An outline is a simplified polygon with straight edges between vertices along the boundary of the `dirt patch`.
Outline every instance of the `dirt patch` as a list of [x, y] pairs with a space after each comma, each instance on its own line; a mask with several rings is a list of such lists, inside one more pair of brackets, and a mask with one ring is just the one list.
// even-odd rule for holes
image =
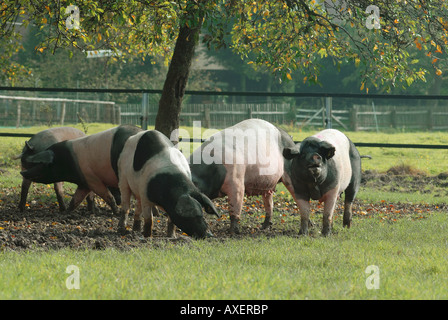
[[[22, 214], [17, 208], [19, 198], [20, 188], [2, 189], [0, 196], [0, 250], [42, 250], [68, 248], [79, 249], [98, 249], [113, 248], [124, 250], [141, 247], [154, 247], [163, 246], [169, 243], [181, 243], [192, 240], [182, 235], [175, 240], [166, 238], [167, 218], [165, 214], [155, 217], [154, 226], [154, 235], [152, 239], [145, 238], [138, 232], [130, 232], [124, 236], [117, 233], [118, 217], [113, 216], [104, 202], [97, 200], [98, 213], [91, 214], [84, 205], [71, 214], [60, 214], [51, 187], [35, 185], [28, 198], [30, 203]], [[277, 193], [274, 198], [274, 214], [272, 227], [266, 230], [259, 229], [264, 220], [264, 208], [260, 197], [245, 198], [240, 226], [241, 234], [233, 237], [257, 237], [264, 236], [271, 237], [283, 235], [296, 237], [300, 226], [300, 218], [296, 204], [287, 194]], [[440, 210], [447, 210], [446, 206], [426, 205], [414, 205], [402, 203], [388, 203], [370, 204], [356, 201], [353, 208], [355, 218], [376, 218], [389, 224], [401, 218], [422, 219], [432, 212]], [[433, 177], [421, 175], [405, 176], [388, 173], [382, 174], [366, 171], [363, 176], [363, 185], [390, 190], [394, 188], [404, 188], [411, 192], [425, 192], [428, 184], [435, 186], [447, 194], [448, 174], [443, 174]], [[222, 216], [218, 219], [207, 215], [206, 219], [216, 238], [209, 241], [224, 241], [231, 237], [228, 233], [230, 222], [228, 217], [229, 207], [225, 198], [214, 201]], [[311, 230], [311, 236], [320, 236], [323, 205], [313, 201], [311, 218], [317, 224]], [[342, 199], [338, 204], [334, 219], [334, 225], [342, 225]], [[132, 216], [129, 223], [132, 225]]]
[[430, 193], [437, 197], [438, 196], [448, 196], [448, 173], [441, 173], [435, 176], [429, 176], [422, 171], [405, 166], [397, 166], [391, 168], [385, 173], [379, 173], [373, 170], [367, 170], [363, 173], [362, 182], [363, 186], [373, 188], [388, 192], [394, 192], [417, 193], [426, 194]]

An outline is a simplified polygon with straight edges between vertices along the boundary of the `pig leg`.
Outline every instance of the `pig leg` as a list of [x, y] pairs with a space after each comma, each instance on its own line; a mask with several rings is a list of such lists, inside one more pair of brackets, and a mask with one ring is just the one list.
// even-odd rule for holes
[[[294, 188], [291, 181], [290, 177], [288, 175], [284, 174], [281, 180], [282, 182], [290, 193], [297, 204], [298, 204], [298, 198], [296, 194], [295, 193]], [[314, 223], [309, 218], [309, 224], [308, 222], [309, 227], [314, 227]]]
[[19, 204], [19, 208], [20, 212], [23, 212], [25, 208], [26, 204], [26, 200], [29, 189], [32, 182], [33, 181], [23, 178], [22, 181], [21, 192], [21, 196]]
[[231, 192], [228, 196], [228, 200], [231, 207], [230, 214], [230, 228], [229, 230], [231, 234], [239, 234], [240, 232], [238, 224], [239, 224], [241, 211], [242, 209], [244, 194], [244, 189], [240, 188], [237, 188]]
[[350, 228], [351, 223], [352, 219], [352, 205], [355, 197], [359, 188], [359, 183], [358, 185], [354, 184], [355, 185], [349, 185], [345, 192], [344, 206], [343, 225], [345, 227]]
[[62, 212], [66, 211], [66, 208], [65, 203], [63, 197], [64, 192], [63, 189], [63, 182], [57, 182], [55, 183], [54, 184], [54, 189], [59, 205], [59, 210]]
[[134, 216], [133, 231], [141, 232], [141, 220], [142, 208], [141, 201], [137, 199], [136, 204], [136, 208], [134, 214]]
[[111, 208], [114, 215], [117, 215], [119, 210], [118, 209], [115, 199], [107, 187], [103, 184], [99, 185], [94, 188], [92, 188], [96, 194], [102, 198]]
[[93, 192], [91, 192], [87, 195], [86, 199], [87, 201], [87, 205], [88, 211], [92, 213], [92, 214], [96, 212], [96, 208], [94, 199], [94, 195]]
[[176, 235], [175, 226], [170, 217], [168, 217], [168, 222], [167, 233], [167, 237], [170, 238], [176, 238]]
[[322, 235], [324, 236], [328, 236], [331, 232], [333, 217], [337, 199], [338, 191], [338, 187], [330, 191], [325, 195], [323, 200], [324, 202], [323, 222]]
[[350, 228], [352, 219], [352, 202], [348, 201], [346, 196], [345, 199], [344, 208], [343, 223], [343, 227], [345, 227]]
[[68, 208], [66, 212], [67, 213], [74, 211], [85, 198], [90, 192], [91, 190], [78, 187], [75, 192], [71, 200]]
[[299, 235], [308, 235], [308, 232], [309, 220], [311, 208], [309, 200], [301, 199], [302, 198], [298, 198], [297, 202], [299, 209], [301, 217], [301, 224], [299, 232]]
[[142, 210], [144, 221], [143, 233], [144, 237], [152, 237], [153, 221], [153, 215], [152, 213], [153, 205], [152, 205], [144, 204], [146, 205], [142, 205]]
[[[131, 195], [132, 193], [130, 188], [128, 184], [124, 181], [120, 181], [121, 202], [120, 217], [118, 225], [118, 233], [121, 234], [125, 234], [130, 206]], [[139, 200], [136, 201], [139, 202]]]
[[272, 219], [273, 205], [273, 194], [269, 192], [263, 195], [263, 200], [265, 208], [265, 219], [262, 225], [261, 229], [265, 229], [269, 228], [272, 224]]

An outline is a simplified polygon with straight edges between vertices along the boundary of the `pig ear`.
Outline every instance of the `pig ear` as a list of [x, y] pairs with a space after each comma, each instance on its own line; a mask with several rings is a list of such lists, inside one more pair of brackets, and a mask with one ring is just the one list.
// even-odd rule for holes
[[220, 215], [217, 210], [212, 201], [206, 196], [202, 193], [198, 192], [194, 192], [190, 195], [199, 202], [203, 207], [205, 211], [209, 214], [215, 214], [219, 219]]
[[182, 195], [179, 199], [175, 207], [175, 212], [180, 216], [187, 218], [193, 218], [199, 214], [196, 213], [201, 212], [202, 215], [202, 210], [198, 210], [199, 207], [200, 209], [200, 204], [188, 194], [184, 195]]
[[32, 151], [34, 151], [34, 146], [33, 146], [29, 143], [29, 139], [28, 141], [25, 141], [25, 144], [28, 149]]
[[47, 150], [40, 152], [27, 158], [26, 159], [27, 162], [31, 163], [40, 164], [38, 163], [45, 164], [49, 164], [53, 162], [54, 156], [54, 152], [50, 150]]
[[335, 153], [335, 147], [331, 144], [325, 141], [321, 141], [323, 142], [320, 142], [320, 148], [319, 152], [324, 158], [329, 159], [333, 157]]
[[292, 159], [300, 154], [299, 149], [296, 147], [291, 147], [293, 148], [286, 147], [288, 148], [284, 148], [283, 153], [284, 158], [288, 159], [286, 160], [290, 160]]

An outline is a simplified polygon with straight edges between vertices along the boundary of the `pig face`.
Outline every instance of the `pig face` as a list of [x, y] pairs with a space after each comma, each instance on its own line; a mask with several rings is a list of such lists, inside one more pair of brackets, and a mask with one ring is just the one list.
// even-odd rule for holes
[[208, 213], [220, 216], [211, 200], [202, 193], [198, 191], [191, 181], [183, 174], [179, 173], [162, 173], [157, 175], [149, 181], [147, 192], [148, 199], [158, 205], [164, 208], [172, 221], [177, 226], [190, 236], [197, 238], [204, 238], [211, 235], [203, 215], [203, 208]]
[[34, 155], [27, 157], [27, 162], [30, 166], [28, 169], [21, 171], [21, 175], [25, 178], [35, 182], [47, 184], [63, 181], [71, 182], [77, 184], [86, 184], [77, 166], [70, 148], [67, 146], [68, 142], [64, 141], [53, 145], [46, 150], [39, 152]]
[[[209, 201], [205, 196], [199, 193], [194, 193], [190, 195], [182, 195], [178, 200], [174, 212], [170, 216], [174, 223], [182, 229], [187, 234], [195, 238], [204, 238], [210, 236], [214, 236], [208, 231], [208, 227], [203, 217], [202, 206], [206, 207], [206, 211], [213, 210], [214, 207]], [[219, 216], [215, 210], [216, 215]]]
[[322, 141], [314, 137], [309, 137], [302, 142], [299, 147], [297, 146], [290, 148], [285, 148], [283, 152], [284, 157], [289, 160], [294, 159], [294, 163], [293, 166], [299, 170], [295, 173], [301, 177], [301, 180], [317, 183], [325, 181], [328, 171], [327, 161], [333, 157], [335, 153], [335, 147], [331, 144], [325, 141]]
[[53, 177], [53, 170], [52, 166], [54, 159], [54, 151], [46, 150], [33, 155], [26, 158], [26, 163], [23, 167], [28, 169], [21, 171], [21, 175], [25, 178], [35, 182], [48, 184], [56, 182]]

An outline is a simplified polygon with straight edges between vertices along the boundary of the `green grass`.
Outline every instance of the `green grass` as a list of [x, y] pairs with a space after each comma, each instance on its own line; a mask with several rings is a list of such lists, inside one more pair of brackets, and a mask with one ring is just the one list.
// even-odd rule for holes
[[[263, 237], [240, 239], [230, 239], [223, 242], [213, 241], [197, 241], [181, 245], [168, 243], [156, 245], [125, 252], [110, 249], [103, 251], [78, 251], [66, 250], [43, 252], [4, 252], [0, 254], [0, 299], [327, 299], [447, 299], [448, 264], [446, 253], [448, 249], [447, 235], [448, 221], [446, 215], [438, 213], [416, 222], [404, 219], [392, 224], [382, 224], [376, 219], [358, 219], [350, 230], [338, 228], [338, 233], [328, 238], [300, 238], [283, 236], [272, 238]], [[68, 290], [65, 281], [71, 274], [66, 273], [66, 269], [70, 264], [79, 267], [80, 290]], [[366, 280], [369, 275], [364, 272], [369, 265], [379, 266], [379, 289], [367, 289]]]

